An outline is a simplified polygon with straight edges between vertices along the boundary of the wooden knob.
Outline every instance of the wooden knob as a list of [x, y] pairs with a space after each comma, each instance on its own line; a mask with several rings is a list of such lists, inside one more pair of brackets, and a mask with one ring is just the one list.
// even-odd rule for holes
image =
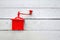
[[30, 10], [29, 11], [30, 13], [28, 14], [32, 15], [32, 12], [34, 11]]

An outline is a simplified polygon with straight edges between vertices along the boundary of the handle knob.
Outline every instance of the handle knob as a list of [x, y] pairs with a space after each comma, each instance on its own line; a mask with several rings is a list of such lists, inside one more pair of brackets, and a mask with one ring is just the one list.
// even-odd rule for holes
[[29, 15], [32, 15], [32, 12], [34, 11], [30, 10], [28, 11], [30, 12]]

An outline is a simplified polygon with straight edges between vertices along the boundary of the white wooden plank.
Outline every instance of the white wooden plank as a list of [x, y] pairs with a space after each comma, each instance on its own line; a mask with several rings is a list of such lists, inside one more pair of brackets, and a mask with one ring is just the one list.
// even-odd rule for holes
[[60, 18], [60, 9], [31, 9], [32, 8], [28, 9], [7, 9], [9, 8], [6, 9], [2, 8], [4, 9], [0, 9], [0, 18], [9, 18], [16, 17], [19, 10], [20, 11], [24, 13], [28, 14], [30, 9], [32, 10], [33, 10], [32, 16], [28, 16], [27, 14], [27, 16], [23, 15], [21, 15], [21, 17], [28, 18]]
[[60, 31], [0, 31], [0, 40], [60, 40]]
[[0, 7], [60, 7], [60, 6], [59, 3], [60, 5], [60, 0], [23, 0], [25, 1], [21, 0], [0, 0]]
[[55, 31], [53, 30], [59, 31], [60, 29], [60, 21], [58, 20], [53, 21], [55, 20], [26, 20], [25, 25], [25, 29], [28, 30], [35, 30], [39, 31], [40, 30], [46, 31], [50, 30]]
[[40, 0], [0, 0], [0, 7], [39, 7]]
[[11, 21], [9, 20], [0, 20], [0, 30], [11, 30]]
[[60, 7], [60, 0], [40, 0], [40, 7]]
[[[55, 20], [25, 20], [25, 24], [24, 27], [26, 31], [60, 31], [60, 21], [58, 20], [53, 21]], [[0, 30], [11, 30], [11, 26], [12, 28], [11, 23], [12, 25], [11, 21], [12, 20], [0, 20]]]

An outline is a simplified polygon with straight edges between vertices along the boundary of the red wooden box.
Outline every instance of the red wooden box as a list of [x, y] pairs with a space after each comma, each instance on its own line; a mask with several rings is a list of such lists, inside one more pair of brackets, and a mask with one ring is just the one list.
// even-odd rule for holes
[[20, 19], [12, 19], [12, 30], [24, 30], [24, 19], [22, 18], [18, 18]]

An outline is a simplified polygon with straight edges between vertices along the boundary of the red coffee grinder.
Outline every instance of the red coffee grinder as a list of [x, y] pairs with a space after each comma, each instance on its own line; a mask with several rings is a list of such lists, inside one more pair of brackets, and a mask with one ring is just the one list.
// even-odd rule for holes
[[24, 30], [24, 27], [25, 19], [20, 17], [20, 14], [25, 15], [32, 15], [32, 10], [29, 10], [29, 14], [20, 13], [20, 11], [18, 11], [17, 17], [16, 17], [10, 20], [12, 20], [12, 30]]

